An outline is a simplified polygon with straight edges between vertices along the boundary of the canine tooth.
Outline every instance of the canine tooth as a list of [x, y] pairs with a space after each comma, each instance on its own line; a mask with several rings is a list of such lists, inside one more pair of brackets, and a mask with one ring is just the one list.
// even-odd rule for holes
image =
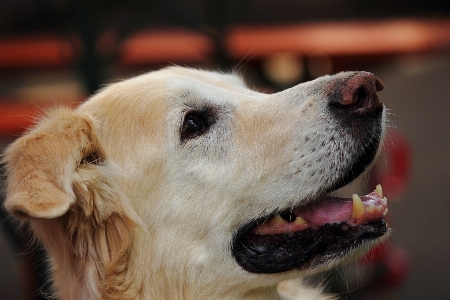
[[294, 224], [302, 225], [307, 223], [306, 222], [303, 218], [302, 218], [298, 216], [297, 216], [294, 222]]
[[288, 222], [282, 218], [278, 213], [276, 216], [275, 214], [275, 217], [270, 220], [270, 224], [273, 225], [282, 225]]
[[387, 215], [388, 211], [388, 208], [386, 208], [383, 214], [383, 217]]
[[361, 199], [357, 194], [354, 194], [352, 195], [353, 203], [352, 218], [357, 218], [361, 217], [364, 213], [364, 206]]
[[382, 187], [381, 184], [378, 184], [376, 187], [375, 191], [378, 196], [382, 199], [384, 198], [383, 195]]
[[375, 205], [372, 203], [370, 203], [366, 210], [368, 213], [373, 213], [375, 210]]

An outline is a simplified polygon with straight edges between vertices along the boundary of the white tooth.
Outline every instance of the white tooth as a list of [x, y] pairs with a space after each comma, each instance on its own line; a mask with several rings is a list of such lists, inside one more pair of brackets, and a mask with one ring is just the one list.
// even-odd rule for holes
[[378, 213], [382, 211], [383, 207], [379, 205], [378, 204], [375, 208], [376, 212], [378, 212]]
[[375, 211], [375, 207], [374, 203], [370, 203], [366, 210], [368, 213], [373, 213]]
[[383, 217], [387, 215], [386, 214], [388, 213], [388, 208], [386, 208], [383, 214]]
[[357, 218], [361, 217], [364, 213], [364, 204], [363, 204], [361, 199], [357, 194], [353, 194], [352, 197], [353, 203], [352, 218]]
[[376, 187], [375, 191], [378, 196], [382, 199], [384, 198], [383, 195], [382, 187], [381, 184], [378, 184]]
[[275, 217], [270, 220], [270, 224], [273, 225], [282, 225], [288, 222], [282, 218], [278, 213]]
[[307, 223], [306, 222], [303, 218], [302, 218], [298, 216], [297, 216], [294, 222], [294, 224], [302, 225]]

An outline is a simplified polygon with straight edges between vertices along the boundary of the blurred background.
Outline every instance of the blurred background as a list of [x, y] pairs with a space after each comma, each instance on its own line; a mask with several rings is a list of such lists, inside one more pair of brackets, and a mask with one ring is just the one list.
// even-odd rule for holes
[[[384, 82], [385, 90], [378, 94], [390, 111], [390, 128], [379, 164], [354, 184], [360, 195], [381, 182], [389, 201], [388, 221], [394, 229], [391, 240], [347, 267], [322, 274], [316, 279], [327, 282], [329, 291], [339, 294], [342, 299], [450, 299], [450, 224], [449, 219], [450, 205], [450, 2], [442, 0], [376, 1], [354, 0], [128, 0], [0, 0], [0, 151], [30, 125], [45, 107], [64, 104], [75, 107], [103, 85], [173, 64], [237, 72], [243, 75], [251, 87], [266, 93], [275, 92], [322, 75], [348, 70], [363, 70], [375, 73]], [[40, 247], [29, 243], [29, 238], [2, 209], [0, 215], [0, 299], [43, 299], [51, 291], [45, 281], [45, 254]]]

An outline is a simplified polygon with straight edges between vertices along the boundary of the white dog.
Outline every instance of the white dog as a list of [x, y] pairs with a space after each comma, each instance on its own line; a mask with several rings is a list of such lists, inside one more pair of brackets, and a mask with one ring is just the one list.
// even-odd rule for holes
[[325, 270], [386, 237], [389, 231], [383, 219], [388, 209], [380, 187], [369, 195], [347, 199], [333, 198], [325, 195], [351, 181], [368, 167], [376, 155], [385, 130], [385, 110], [376, 93], [384, 87], [372, 73], [348, 72], [319, 78], [275, 94], [262, 94], [249, 89], [238, 76], [176, 67], [171, 67], [110, 85], [76, 109], [60, 108], [49, 111], [36, 126], [12, 144], [3, 155], [7, 177], [6, 209], [15, 216], [30, 223], [33, 231], [49, 253], [57, 296], [64, 299], [331, 299], [318, 289], [305, 286], [297, 279]]

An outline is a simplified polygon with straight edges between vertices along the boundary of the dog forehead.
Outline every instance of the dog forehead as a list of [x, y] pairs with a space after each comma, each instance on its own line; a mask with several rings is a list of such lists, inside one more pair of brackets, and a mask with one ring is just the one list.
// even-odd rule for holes
[[209, 71], [190, 68], [178, 67], [167, 67], [159, 72], [179, 77], [183, 77], [187, 79], [196, 81], [200, 81], [206, 84], [215, 85], [219, 87], [235, 89], [236, 88], [243, 88], [248, 89], [243, 79], [239, 75], [231, 73], [223, 73], [215, 71]]
[[160, 71], [162, 76], [166, 77], [170, 83], [168, 90], [168, 92], [177, 95], [186, 95], [189, 93], [193, 93], [201, 97], [209, 97], [213, 100], [222, 97], [232, 101], [244, 96], [245, 97], [249, 96], [253, 97], [262, 95], [262, 94], [251, 89], [247, 86], [242, 77], [237, 74], [231, 73], [223, 73], [215, 71], [209, 71], [186, 68], [178, 67], [170, 67]]
[[235, 74], [231, 74], [180, 67], [174, 66], [151, 72], [119, 82], [110, 85], [103, 89], [97, 94], [90, 98], [82, 107], [87, 108], [92, 111], [105, 105], [117, 111], [129, 111], [140, 112], [158, 110], [170, 110], [176, 107], [185, 105], [187, 102], [200, 104], [201, 103], [207, 103], [221, 105], [228, 103], [239, 103], [241, 99], [258, 99], [265, 94], [249, 89], [241, 77]]

